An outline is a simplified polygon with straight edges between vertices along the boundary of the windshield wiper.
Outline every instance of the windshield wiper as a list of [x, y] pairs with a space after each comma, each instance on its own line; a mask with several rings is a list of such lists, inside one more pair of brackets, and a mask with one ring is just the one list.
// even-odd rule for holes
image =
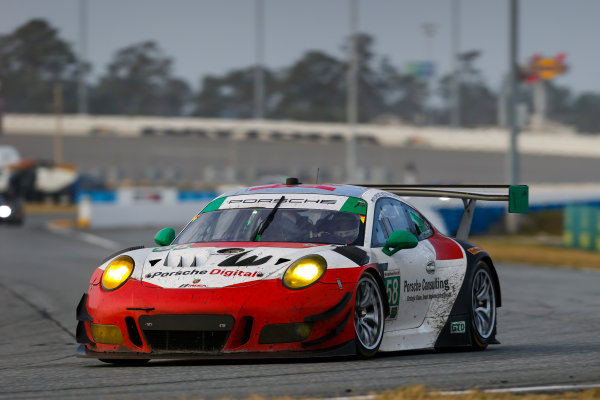
[[269, 214], [265, 220], [257, 229], [252, 238], [253, 241], [260, 241], [262, 235], [272, 221], [277, 210], [278, 209], [285, 198], [286, 197], [282, 196], [274, 207]]

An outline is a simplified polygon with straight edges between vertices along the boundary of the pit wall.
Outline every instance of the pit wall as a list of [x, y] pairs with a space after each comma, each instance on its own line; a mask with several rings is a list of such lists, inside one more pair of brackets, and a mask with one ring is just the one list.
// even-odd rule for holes
[[95, 191], [81, 192], [78, 197], [78, 225], [83, 228], [110, 228], [156, 226], [183, 226], [219, 194], [208, 191], [184, 191], [173, 188], [163, 187], [145, 188], [123, 188], [112, 191]]

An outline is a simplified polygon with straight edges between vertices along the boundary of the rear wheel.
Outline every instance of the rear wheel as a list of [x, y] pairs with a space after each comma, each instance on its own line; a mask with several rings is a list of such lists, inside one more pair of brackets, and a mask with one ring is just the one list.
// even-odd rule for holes
[[382, 341], [384, 329], [384, 305], [381, 290], [377, 282], [372, 275], [366, 273], [359, 280], [356, 291], [354, 313], [354, 321], [356, 341], [357, 353], [364, 357], [372, 357], [378, 350]]
[[477, 350], [484, 350], [493, 339], [496, 331], [496, 317], [497, 313], [496, 306], [496, 297], [494, 283], [489, 266], [485, 262], [481, 261], [475, 267], [471, 284], [471, 331], [473, 339], [473, 343], [472, 347]]

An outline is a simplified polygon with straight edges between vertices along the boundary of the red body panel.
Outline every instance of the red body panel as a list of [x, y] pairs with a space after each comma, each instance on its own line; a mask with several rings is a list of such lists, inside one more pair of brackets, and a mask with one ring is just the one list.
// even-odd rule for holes
[[[141, 315], [183, 315], [188, 314], [231, 315], [236, 322], [223, 349], [222, 353], [253, 352], [316, 351], [341, 345], [354, 339], [353, 312], [355, 286], [364, 268], [329, 269], [319, 282], [307, 288], [295, 290], [285, 288], [280, 279], [265, 280], [244, 286], [209, 289], [167, 289], [142, 285], [140, 281], [131, 279], [116, 291], [106, 291], [98, 284], [89, 285], [87, 309], [95, 324], [118, 325], [123, 335], [124, 345], [88, 344], [88, 349], [95, 352], [147, 353], [152, 358], [151, 350], [137, 321]], [[303, 347], [301, 342], [270, 344], [259, 344], [260, 331], [267, 324], [294, 323], [303, 322], [305, 318], [325, 312], [338, 304], [347, 292], [353, 294], [343, 310], [328, 318], [313, 323], [311, 334], [304, 342], [309, 342], [322, 337], [342, 326], [342, 330], [331, 338], [313, 346]], [[141, 347], [134, 345], [129, 337], [125, 317], [133, 317], [144, 341]], [[245, 317], [253, 317], [253, 325], [249, 340], [245, 343], [240, 343], [243, 327], [239, 322]], [[90, 323], [86, 322], [86, 331], [91, 339]], [[337, 281], [345, 282], [340, 289]], [[98, 269], [93, 276], [98, 276]]]
[[463, 259], [464, 257], [463, 252], [461, 248], [455, 241], [436, 232], [433, 236], [428, 239], [434, 248], [436, 252], [436, 260], [448, 260]]

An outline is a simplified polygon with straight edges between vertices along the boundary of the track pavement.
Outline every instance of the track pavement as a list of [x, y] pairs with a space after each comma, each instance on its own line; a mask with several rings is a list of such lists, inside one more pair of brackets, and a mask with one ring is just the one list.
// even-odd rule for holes
[[[499, 339], [502, 343], [483, 352], [414, 352], [385, 354], [366, 361], [350, 358], [302, 360], [272, 360], [177, 362], [165, 361], [152, 362], [144, 367], [115, 367], [90, 359], [79, 359], [74, 356], [75, 307], [95, 267], [110, 251], [72, 235], [46, 230], [43, 217], [31, 217], [21, 229], [0, 225], [0, 302], [1, 306], [0, 348], [0, 399], [77, 398], [102, 399], [133, 399], [245, 397], [251, 394], [329, 397], [355, 395], [417, 383], [444, 390], [459, 390], [476, 387], [489, 388], [598, 383], [600, 375], [600, 313], [600, 272], [511, 265], [498, 265], [503, 293], [503, 306], [499, 311]], [[152, 230], [94, 232], [125, 247], [138, 244], [151, 245]]]

